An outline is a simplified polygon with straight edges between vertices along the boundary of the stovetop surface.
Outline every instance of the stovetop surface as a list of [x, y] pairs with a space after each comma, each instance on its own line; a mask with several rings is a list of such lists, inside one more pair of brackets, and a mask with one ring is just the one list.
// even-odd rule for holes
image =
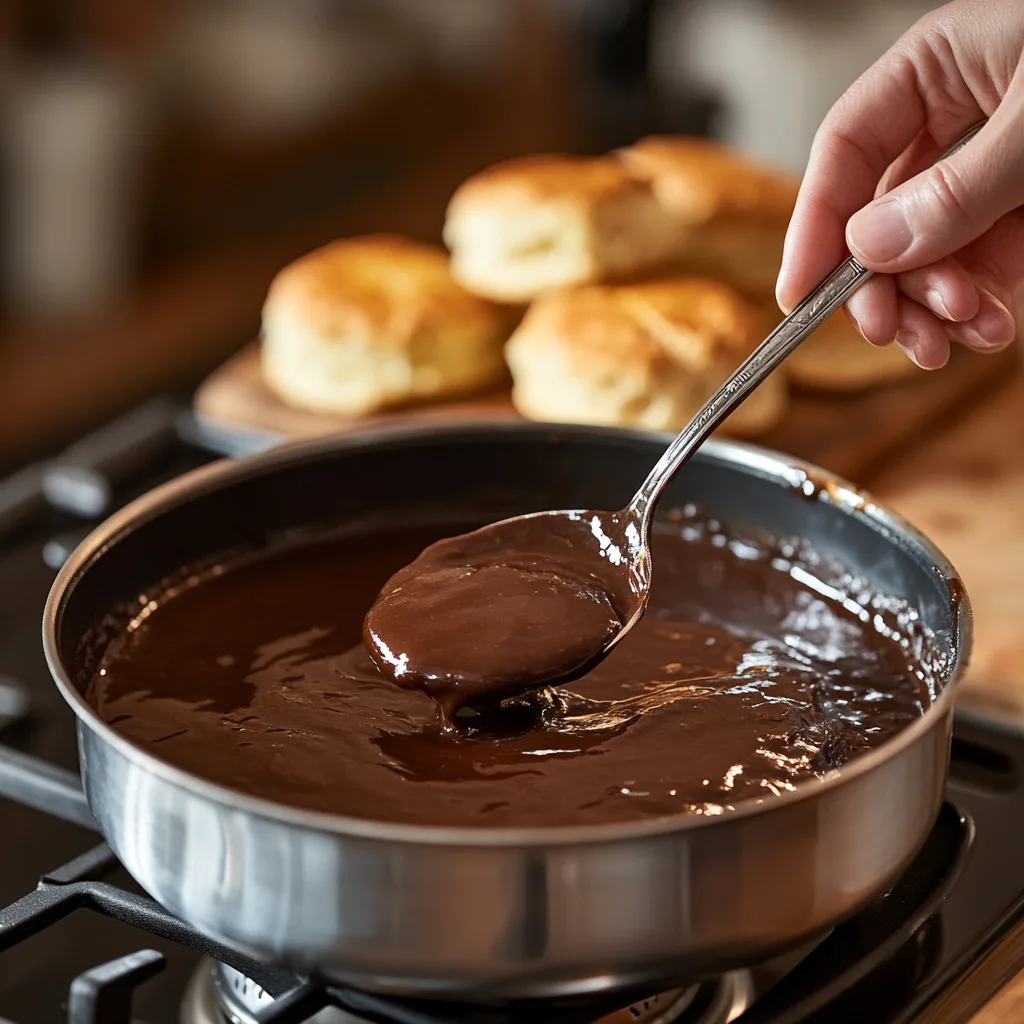
[[[1024, 963], [1024, 732], [960, 714], [957, 719], [946, 805], [919, 859], [892, 892], [826, 938], [739, 1018], [739, 1024], [909, 1024], [952, 1024], [963, 1021]], [[88, 529], [118, 505], [164, 480], [208, 462], [232, 446], [205, 434], [166, 405], [157, 411], [159, 441], [148, 436], [145, 459], [118, 458], [116, 449], [138, 447], [132, 424], [84, 458], [111, 486], [111, 499], [102, 511], [96, 502], [57, 499], [70, 512], [36, 500], [29, 513], [4, 518], [4, 484], [0, 480], [0, 723], [9, 715], [0, 743], [67, 769], [77, 770], [74, 719], [48, 677], [39, 639], [42, 606], [61, 558]], [[166, 957], [166, 969], [137, 988], [132, 1019], [149, 1024], [178, 1022], [182, 997], [201, 953], [93, 911], [82, 908], [0, 953], [0, 1024], [54, 1024], [68, 1020], [67, 995], [73, 979], [98, 965], [141, 949], [155, 949]], [[35, 889], [38, 878], [97, 845], [96, 833], [9, 800], [0, 799], [0, 906], [7, 906]], [[420, 1006], [423, 1020], [461, 1020], [458, 1008]], [[104, 880], [139, 892], [121, 868]], [[538, 1008], [519, 1020], [558, 1019]], [[154, 433], [152, 410], [143, 428]]]

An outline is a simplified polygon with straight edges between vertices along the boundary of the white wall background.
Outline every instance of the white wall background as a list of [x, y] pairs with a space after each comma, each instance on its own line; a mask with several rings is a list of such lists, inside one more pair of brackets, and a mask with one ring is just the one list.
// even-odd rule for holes
[[804, 168], [816, 127], [842, 92], [913, 23], [936, 4], [927, 0], [856, 0], [852, 3], [816, 0], [690, 0], [669, 8], [656, 39], [654, 59], [658, 75], [668, 84], [683, 85], [687, 80], [712, 89], [725, 101], [726, 111], [722, 126], [726, 140], [754, 156], [799, 173]]

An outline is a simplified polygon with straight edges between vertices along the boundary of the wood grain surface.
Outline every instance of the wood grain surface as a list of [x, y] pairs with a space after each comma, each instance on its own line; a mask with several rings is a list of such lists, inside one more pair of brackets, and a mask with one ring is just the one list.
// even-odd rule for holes
[[1018, 976], [1008, 985], [976, 1015], [970, 1020], [970, 1024], [1021, 1024], [1024, 1020], [1024, 974]]
[[961, 572], [975, 615], [975, 645], [961, 697], [963, 703], [1000, 713], [1024, 717], [1024, 507], [1024, 378], [1018, 378], [970, 417], [933, 437], [873, 481], [872, 493], [899, 512], [932, 539]]
[[[755, 439], [757, 443], [803, 458], [858, 483], [867, 483], [885, 464], [1004, 384], [1016, 359], [1015, 349], [998, 356], [980, 356], [957, 347], [949, 365], [941, 371], [920, 375], [892, 385], [852, 394], [794, 393], [785, 421]], [[505, 419], [516, 416], [506, 390], [447, 403], [409, 408], [362, 419], [346, 419], [293, 409], [277, 398], [262, 381], [257, 345], [251, 345], [215, 372], [196, 393], [196, 412], [220, 429], [277, 433], [284, 439], [300, 439], [365, 428], [387, 422], [429, 422], [474, 419]]]
[[308, 412], [285, 404], [263, 382], [257, 346], [252, 344], [210, 376], [198, 390], [195, 397], [195, 411], [206, 421], [226, 430], [269, 432], [291, 440], [316, 437], [402, 421], [427, 422], [518, 418], [505, 387], [494, 392], [442, 403], [398, 409], [384, 414], [351, 419]]
[[[939, 433], [893, 465], [873, 483], [872, 492], [926, 533], [952, 561], [962, 576], [974, 610], [975, 640], [971, 662], [959, 696], [960, 705], [1019, 721], [1024, 720], [1024, 586], [1020, 583], [1024, 564], [1024, 377], [1019, 377], [969, 417]], [[1024, 977], [1022, 973], [973, 1018], [970, 1024], [1020, 1024], [1024, 1019]]]

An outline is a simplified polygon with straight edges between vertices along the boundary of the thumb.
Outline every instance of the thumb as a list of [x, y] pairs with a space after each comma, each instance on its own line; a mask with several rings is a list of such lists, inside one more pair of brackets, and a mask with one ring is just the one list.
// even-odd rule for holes
[[846, 226], [847, 243], [851, 251], [868, 269], [892, 274], [921, 267], [952, 254], [984, 234], [997, 220], [1024, 202], [1024, 104], [1016, 102], [1008, 95], [989, 123], [959, 152], [927, 169], [855, 213]]

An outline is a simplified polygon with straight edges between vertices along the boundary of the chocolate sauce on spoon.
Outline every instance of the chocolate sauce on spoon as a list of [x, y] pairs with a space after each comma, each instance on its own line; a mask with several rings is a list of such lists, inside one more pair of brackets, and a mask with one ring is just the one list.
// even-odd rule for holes
[[387, 582], [364, 620], [364, 641], [377, 668], [402, 686], [420, 688], [436, 699], [448, 722], [464, 704], [497, 700], [538, 686], [576, 679], [600, 661], [620, 631], [636, 599], [622, 579], [623, 547], [614, 518], [588, 512], [524, 516], [434, 543]]

